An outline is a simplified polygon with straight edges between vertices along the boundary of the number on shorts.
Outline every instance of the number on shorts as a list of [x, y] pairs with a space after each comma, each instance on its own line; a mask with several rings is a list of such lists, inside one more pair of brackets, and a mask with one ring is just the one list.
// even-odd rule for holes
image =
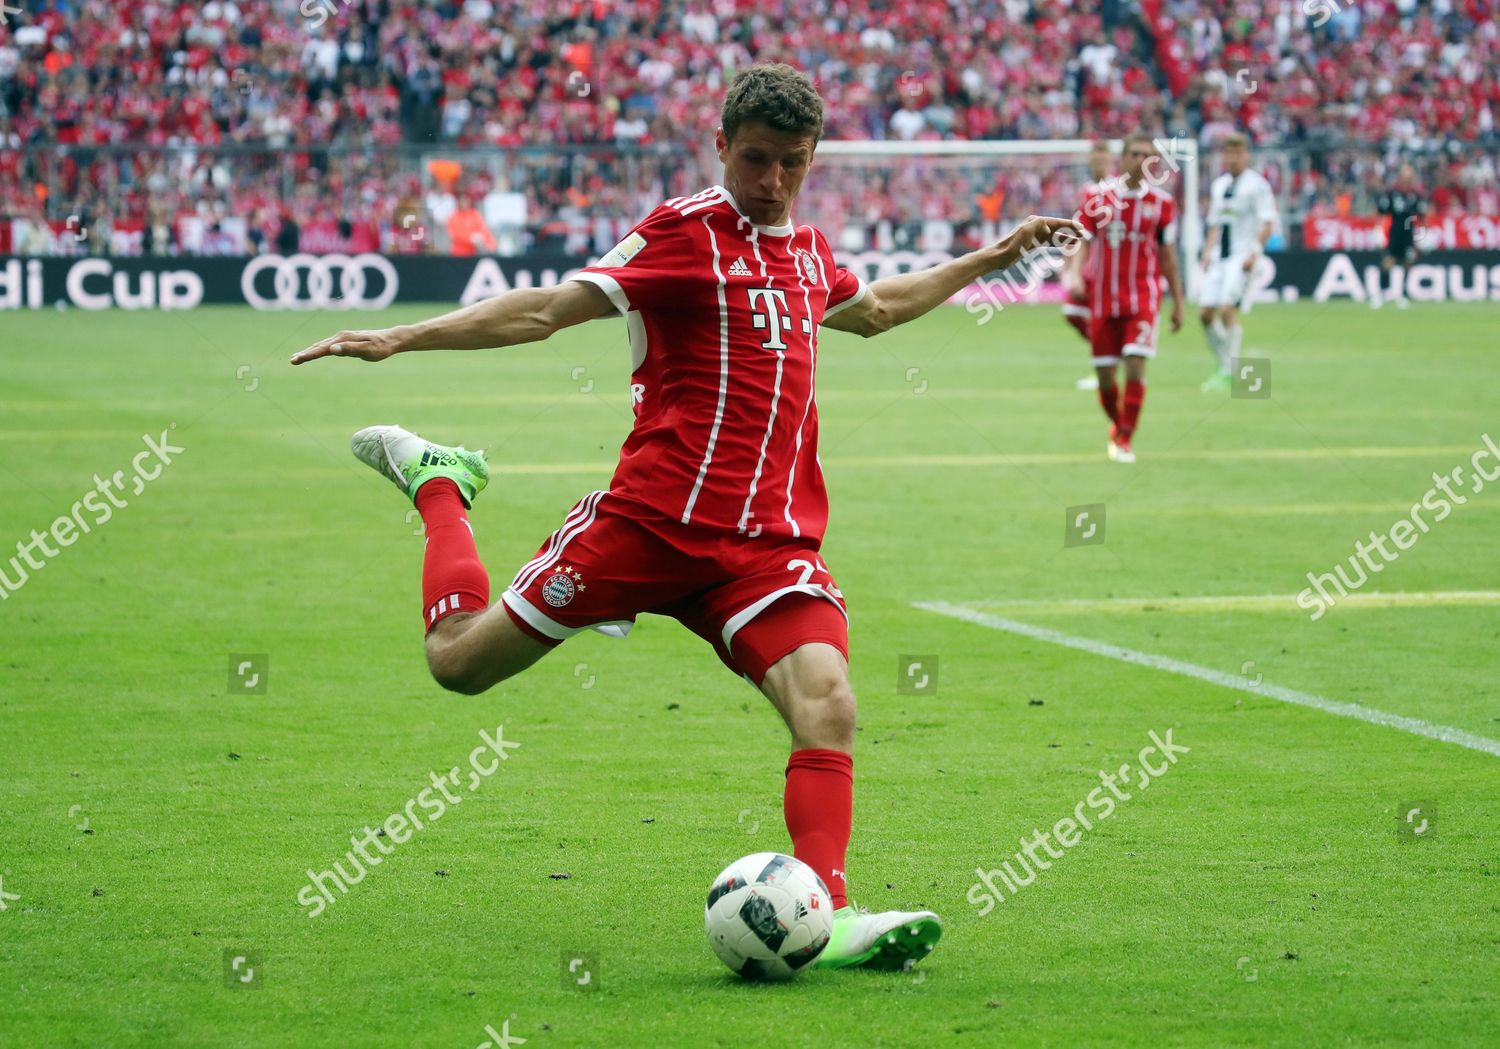
[[789, 561], [787, 565], [788, 570], [802, 570], [796, 585], [803, 586], [808, 584], [814, 572], [820, 568], [827, 572], [826, 566], [823, 565], [820, 559], [815, 559], [816, 564], [800, 558]]

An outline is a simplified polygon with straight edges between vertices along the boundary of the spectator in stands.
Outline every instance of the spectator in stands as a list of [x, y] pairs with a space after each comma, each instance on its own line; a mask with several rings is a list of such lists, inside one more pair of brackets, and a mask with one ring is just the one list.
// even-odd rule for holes
[[469, 256], [481, 252], [492, 254], [496, 251], [496, 240], [469, 194], [460, 194], [457, 205], [446, 222], [451, 254], [458, 256]]
[[290, 210], [286, 210], [281, 213], [280, 222], [275, 235], [276, 253], [287, 256], [297, 253], [300, 249], [300, 228]]
[[[1488, 207], [1492, 196], [1471, 191], [1494, 180], [1495, 112], [1500, 105], [1500, 28], [1494, 0], [1328, 0], [1338, 13], [1320, 27], [1299, 0], [1259, 7], [1229, 0], [1137, 0], [1104, 8], [1071, 0], [846, 0], [817, 12], [792, 0], [658, 0], [559, 6], [545, 0], [262, 0], [209, 0], [201, 4], [11, 1], [22, 8], [0, 30], [0, 218], [28, 214], [38, 185], [49, 188], [48, 217], [58, 222], [95, 186], [120, 228], [144, 225], [149, 200], [175, 220], [211, 191], [227, 215], [252, 216], [291, 189], [339, 214], [362, 213], [390, 230], [404, 189], [399, 158], [324, 150], [410, 143], [663, 145], [664, 159], [539, 162], [525, 186], [527, 236], [589, 244], [593, 220], [634, 220], [653, 192], [694, 192], [714, 173], [684, 146], [714, 114], [726, 74], [748, 63], [776, 56], [809, 69], [828, 101], [828, 137], [918, 139], [1112, 136], [1141, 125], [1214, 137], [1230, 129], [1249, 129], [1259, 146], [1316, 142], [1315, 160], [1285, 187], [1300, 208], [1351, 194], [1353, 208], [1368, 209], [1371, 165], [1407, 152], [1444, 208]], [[930, 208], [883, 186], [863, 190], [820, 188], [804, 204], [874, 230], [933, 220]], [[989, 187], [976, 182], [943, 191], [943, 221], [978, 223], [972, 198]], [[1444, 172], [1443, 149], [1491, 161], [1486, 178]], [[225, 160], [205, 148], [221, 143], [265, 145], [275, 158]], [[568, 195], [601, 170], [626, 192]], [[1004, 205], [1010, 218], [1043, 201], [1013, 185]], [[111, 155], [110, 143], [158, 151]], [[1343, 144], [1364, 149], [1357, 164]]]

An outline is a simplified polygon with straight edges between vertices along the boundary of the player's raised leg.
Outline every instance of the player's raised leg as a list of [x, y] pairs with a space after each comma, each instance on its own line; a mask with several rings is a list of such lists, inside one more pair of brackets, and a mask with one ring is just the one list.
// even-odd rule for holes
[[[903, 969], [927, 956], [942, 934], [941, 922], [933, 911], [869, 913], [848, 904], [844, 866], [852, 825], [853, 743], [856, 709], [843, 652], [833, 644], [817, 641], [801, 644], [767, 669], [761, 685], [791, 730], [793, 750], [788, 764], [784, 809], [796, 856], [814, 868], [827, 883], [836, 909], [831, 939], [815, 964], [821, 968], [865, 967], [888, 970]], [[736, 651], [761, 650], [783, 629], [810, 611], [813, 616], [832, 607], [819, 598], [795, 595], [774, 604], [761, 622], [752, 621], [736, 638]]]
[[466, 510], [489, 481], [483, 453], [436, 444], [398, 426], [374, 426], [357, 432], [350, 443], [355, 456], [396, 484], [411, 499], [422, 517], [426, 536], [423, 572], [423, 613], [429, 669], [439, 684], [453, 691], [474, 695], [537, 661], [549, 648], [519, 630], [500, 606], [489, 607], [489, 577], [478, 555]]

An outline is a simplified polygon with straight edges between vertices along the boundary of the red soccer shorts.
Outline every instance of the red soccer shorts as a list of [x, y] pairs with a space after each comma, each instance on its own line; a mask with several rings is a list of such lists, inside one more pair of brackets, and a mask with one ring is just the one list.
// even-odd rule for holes
[[1062, 308], [1063, 314], [1068, 317], [1077, 317], [1087, 321], [1091, 315], [1090, 305], [1092, 298], [1092, 286], [1086, 281], [1079, 293], [1069, 292]]
[[815, 544], [806, 540], [712, 532], [652, 514], [608, 492], [594, 492], [579, 502], [529, 563], [523, 566], [501, 597], [517, 627], [544, 644], [555, 645], [589, 627], [623, 638], [640, 612], [671, 616], [713, 645], [723, 663], [758, 686], [770, 666], [805, 642], [831, 643], [848, 659], [846, 604]]
[[1092, 316], [1091, 343], [1094, 366], [1104, 366], [1118, 364], [1124, 356], [1154, 357], [1156, 353], [1157, 315], [1152, 312], [1116, 317]]

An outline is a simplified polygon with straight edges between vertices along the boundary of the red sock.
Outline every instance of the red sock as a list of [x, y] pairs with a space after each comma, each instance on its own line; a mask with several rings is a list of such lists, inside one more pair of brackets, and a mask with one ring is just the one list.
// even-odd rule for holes
[[439, 477], [423, 484], [413, 499], [425, 525], [426, 542], [423, 571], [423, 594], [424, 624], [429, 632], [441, 619], [456, 612], [480, 612], [488, 607], [490, 590], [488, 575], [477, 553], [473, 534], [458, 487], [451, 479]]
[[847, 906], [847, 890], [844, 869], [846, 852], [852, 826], [852, 759], [848, 754], [830, 749], [804, 749], [792, 752], [787, 768], [784, 807], [785, 822], [793, 842], [794, 856], [810, 865], [826, 882], [835, 909]]
[[1099, 401], [1105, 413], [1113, 423], [1119, 424], [1119, 388], [1115, 385], [1105, 386], [1101, 385], [1098, 390]]
[[1145, 396], [1146, 388], [1144, 382], [1127, 380], [1121, 405], [1119, 425], [1121, 436], [1129, 440], [1136, 428]]

